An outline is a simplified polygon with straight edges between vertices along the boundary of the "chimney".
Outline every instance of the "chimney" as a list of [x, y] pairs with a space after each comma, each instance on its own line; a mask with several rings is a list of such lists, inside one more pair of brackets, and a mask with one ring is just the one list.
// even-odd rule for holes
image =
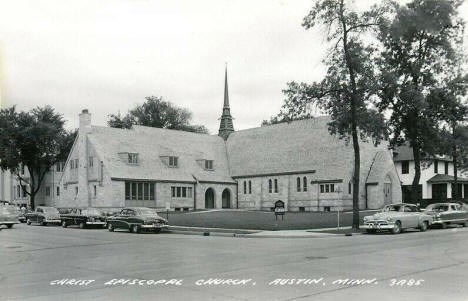
[[79, 113], [79, 132], [86, 133], [90, 133], [91, 131], [91, 115], [88, 110], [89, 109], [83, 109], [81, 113], [80, 115]]

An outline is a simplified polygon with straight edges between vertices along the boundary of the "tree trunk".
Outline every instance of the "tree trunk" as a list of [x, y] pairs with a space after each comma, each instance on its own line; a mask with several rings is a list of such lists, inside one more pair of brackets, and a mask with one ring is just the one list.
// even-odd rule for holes
[[31, 210], [33, 210], [34, 212], [35, 208], [35, 194], [31, 194], [30, 197], [30, 204]]
[[457, 164], [457, 152], [455, 144], [453, 147], [453, 158], [454, 174], [454, 186], [452, 190], [452, 198], [454, 202], [458, 202], [459, 201], [458, 186]]
[[354, 164], [353, 187], [353, 219], [352, 228], [357, 230], [359, 227], [359, 196], [360, 174], [360, 151], [357, 130], [354, 124], [352, 134], [353, 139], [354, 159]]
[[415, 173], [412, 184], [411, 198], [414, 203], [420, 203], [418, 192], [419, 188], [419, 184], [421, 175], [421, 171], [420, 164], [421, 159], [420, 155], [420, 151], [418, 143], [413, 141], [413, 147], [412, 147], [415, 166], [414, 168], [415, 172]]

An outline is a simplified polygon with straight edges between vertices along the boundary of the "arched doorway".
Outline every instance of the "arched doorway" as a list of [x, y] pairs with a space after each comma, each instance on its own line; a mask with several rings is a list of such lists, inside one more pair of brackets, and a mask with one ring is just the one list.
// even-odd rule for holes
[[222, 195], [222, 208], [230, 208], [231, 206], [231, 194], [229, 190], [229, 189], [226, 188], [223, 192]]
[[212, 209], [214, 208], [215, 198], [215, 194], [213, 189], [212, 188], [208, 188], [205, 193], [205, 208], [208, 209]]

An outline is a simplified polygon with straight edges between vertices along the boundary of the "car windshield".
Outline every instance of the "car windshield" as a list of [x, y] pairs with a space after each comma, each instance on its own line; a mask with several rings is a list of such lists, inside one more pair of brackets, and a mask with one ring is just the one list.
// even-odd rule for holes
[[148, 208], [139, 208], [135, 210], [138, 214], [143, 215], [157, 215], [157, 214], [156, 210]]
[[382, 210], [382, 212], [398, 212], [403, 211], [403, 206], [399, 205], [387, 205], [389, 206], [385, 206]]
[[88, 209], [83, 209], [82, 211], [82, 215], [102, 215], [100, 211], [94, 208], [90, 208]]
[[443, 204], [433, 204], [435, 205], [430, 205], [425, 209], [428, 211], [440, 212], [444, 212], [449, 210], [449, 205]]
[[59, 212], [56, 208], [52, 207], [44, 207], [42, 208], [44, 212], [52, 214], [54, 213], [59, 214]]

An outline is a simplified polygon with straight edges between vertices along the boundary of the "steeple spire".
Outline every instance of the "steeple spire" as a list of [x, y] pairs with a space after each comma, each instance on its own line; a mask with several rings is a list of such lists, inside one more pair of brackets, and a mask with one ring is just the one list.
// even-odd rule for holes
[[228, 88], [227, 71], [227, 65], [226, 63], [225, 72], [225, 79], [224, 98], [224, 102], [222, 115], [220, 119], [220, 126], [218, 135], [222, 137], [226, 141], [228, 137], [234, 130], [232, 119], [233, 119], [230, 113], [229, 98]]

